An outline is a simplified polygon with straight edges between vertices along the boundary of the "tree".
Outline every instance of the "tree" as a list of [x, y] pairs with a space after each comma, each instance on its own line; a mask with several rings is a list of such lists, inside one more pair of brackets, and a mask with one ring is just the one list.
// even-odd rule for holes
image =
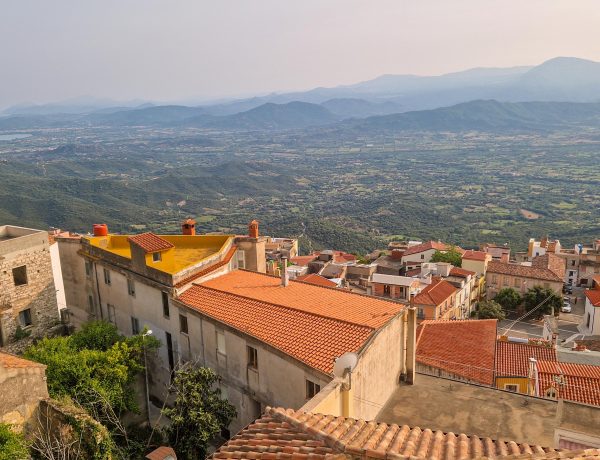
[[477, 312], [477, 319], [496, 319], [500, 320], [504, 319], [506, 315], [502, 309], [501, 305], [493, 300], [483, 301], [479, 302]]
[[6, 423], [0, 423], [0, 460], [24, 460], [30, 458], [26, 442], [22, 435], [14, 431], [10, 425]]
[[446, 251], [442, 251], [436, 250], [431, 259], [431, 262], [446, 262], [451, 264], [456, 267], [461, 267], [462, 263], [462, 256], [455, 246], [450, 246]]
[[531, 311], [539, 305], [543, 303], [535, 312], [533, 316], [536, 317], [540, 317], [547, 314], [551, 314], [553, 308], [557, 314], [562, 304], [562, 298], [554, 291], [548, 288], [544, 288], [540, 286], [534, 286], [525, 293], [523, 300], [525, 307], [528, 312]]
[[513, 288], [503, 288], [496, 295], [493, 300], [501, 305], [504, 310], [507, 311], [515, 310], [522, 301], [520, 294]]
[[176, 451], [178, 458], [185, 459], [197, 459], [206, 457], [209, 442], [236, 417], [236, 409], [226, 400], [222, 399], [218, 384], [222, 379], [210, 369], [202, 367], [194, 367], [189, 363], [176, 371], [173, 383], [175, 398], [173, 408], [164, 408], [162, 413], [172, 421], [166, 431], [170, 443]]

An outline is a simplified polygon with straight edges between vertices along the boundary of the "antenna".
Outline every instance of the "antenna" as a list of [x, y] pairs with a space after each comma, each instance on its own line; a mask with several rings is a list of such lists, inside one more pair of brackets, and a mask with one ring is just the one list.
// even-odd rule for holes
[[351, 387], [351, 374], [358, 362], [358, 354], [351, 352], [347, 352], [342, 355], [334, 360], [333, 373], [335, 377], [344, 378], [348, 373], [349, 381], [347, 387], [348, 391]]

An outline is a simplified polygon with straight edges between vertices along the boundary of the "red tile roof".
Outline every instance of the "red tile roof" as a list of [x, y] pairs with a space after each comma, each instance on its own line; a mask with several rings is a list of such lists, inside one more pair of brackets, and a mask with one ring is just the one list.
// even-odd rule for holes
[[376, 328], [381, 327], [404, 308], [402, 304], [334, 288], [321, 287], [301, 282], [291, 281], [287, 287], [281, 286], [281, 281], [279, 277], [243, 270], [236, 270], [205, 282], [201, 285], [240, 296], [291, 308], [339, 320]]
[[600, 406], [600, 366], [571, 363], [561, 363], [550, 361], [544, 361], [540, 360], [538, 363], [538, 369], [540, 384], [540, 389], [542, 396], [546, 395], [547, 390], [551, 388], [555, 388], [557, 398], [569, 400], [586, 404]]
[[[358, 352], [375, 329], [369, 326], [356, 324], [310, 312], [240, 296], [201, 285], [194, 285], [182, 294], [179, 300], [191, 308], [260, 340], [280, 350], [306, 364], [328, 374], [332, 373], [334, 359], [349, 351]], [[314, 288], [314, 286], [302, 283], [296, 283], [292, 281], [290, 285]], [[326, 292], [328, 289], [315, 287]], [[286, 290], [290, 287], [279, 288]]]
[[413, 298], [413, 303], [419, 305], [432, 305], [437, 306], [441, 304], [458, 290], [458, 289], [448, 282], [440, 279], [434, 279], [430, 285], [429, 285]]
[[145, 456], [146, 459], [151, 460], [156, 460], [177, 459], [176, 454], [174, 450], [170, 447], [160, 446]]
[[482, 251], [470, 250], [466, 250], [462, 256], [462, 259], [471, 260], [484, 261], [489, 257], [487, 252]]
[[592, 305], [596, 307], [600, 307], [600, 289], [591, 289], [585, 291], [585, 295]]
[[408, 248], [403, 252], [402, 256], [411, 255], [430, 250], [435, 250], [444, 251], [448, 249], [449, 245], [441, 242], [433, 241], [427, 241], [429, 242], [422, 243]]
[[455, 276], [467, 278], [469, 276], [475, 276], [477, 272], [470, 271], [462, 268], [456, 267], [452, 267], [450, 271], [450, 275]]
[[457, 321], [425, 320], [420, 324], [417, 332], [416, 357], [417, 362], [447, 371], [467, 379], [491, 386], [494, 382], [494, 371], [495, 351], [497, 332], [497, 319], [488, 320], [461, 320]]
[[537, 360], [553, 361], [556, 362], [557, 358], [555, 349], [551, 347], [527, 344], [498, 340], [496, 346], [496, 363], [495, 368], [497, 377], [510, 376], [529, 377], [529, 359], [533, 357]]
[[296, 460], [320, 460], [342, 458], [352, 458], [394, 460], [451, 460], [527, 458], [537, 459], [552, 458], [600, 458], [600, 449], [593, 449], [574, 451], [561, 451], [536, 445], [522, 444], [507, 440], [498, 441], [471, 435], [449, 433], [416, 427], [402, 426], [328, 415], [308, 413], [289, 409], [267, 407], [264, 415], [236, 435], [213, 454], [213, 459]]
[[541, 280], [545, 281], [562, 282], [562, 278], [549, 269], [523, 265], [512, 263], [507, 263], [491, 260], [488, 265], [487, 273], [493, 273], [502, 274], [526, 278]]
[[318, 257], [314, 255], [310, 255], [308, 256], [298, 256], [290, 258], [290, 261], [294, 264], [300, 266], [306, 266], [311, 262], [317, 258]]
[[151, 232], [148, 232], [137, 235], [128, 237], [128, 240], [141, 248], [148, 253], [163, 251], [174, 247], [174, 245], [168, 241], [165, 240], [159, 236]]
[[211, 265], [197, 273], [191, 275], [187, 277], [175, 284], [175, 287], [178, 288], [188, 284], [193, 281], [201, 278], [207, 275], [228, 264], [233, 256], [237, 250], [237, 245], [232, 245], [222, 260], [216, 263]]
[[316, 274], [305, 274], [307, 275], [302, 275], [296, 278], [295, 277], [295, 281], [300, 281], [315, 285], [323, 286], [328, 287], [339, 287], [336, 283], [328, 279]]
[[46, 366], [42, 364], [19, 357], [15, 355], [3, 352], [0, 352], [0, 366], [7, 368], [45, 368]]

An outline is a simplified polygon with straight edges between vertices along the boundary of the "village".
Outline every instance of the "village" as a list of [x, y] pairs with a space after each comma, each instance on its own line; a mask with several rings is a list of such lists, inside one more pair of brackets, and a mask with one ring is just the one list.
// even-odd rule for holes
[[[529, 240], [527, 252], [512, 253], [508, 246], [485, 243], [475, 250], [435, 241], [393, 242], [363, 258], [331, 248], [301, 256], [296, 238], [261, 236], [257, 220], [249, 222], [247, 235], [196, 234], [196, 222], [191, 218], [181, 222], [181, 234], [159, 235], [150, 232], [134, 235], [111, 234], [106, 224], [95, 224], [87, 236], [59, 230], [45, 231], [12, 226], [0, 227], [0, 273], [3, 288], [0, 294], [0, 361], [2, 394], [12, 394], [0, 404], [0, 420], [26, 427], [36, 410], [49, 405], [43, 365], [18, 357], [30, 343], [43, 337], [71, 333], [91, 321], [111, 322], [124, 336], [153, 335], [161, 345], [148, 359], [139, 398], [146, 423], [159, 424], [161, 407], [169, 404], [169, 385], [176, 369], [188, 362], [213, 369], [220, 377], [220, 392], [235, 408], [237, 415], [222, 434], [224, 444], [212, 455], [216, 458], [270, 458], [265, 452], [298, 452], [308, 455], [345, 452], [365, 458], [408, 458], [418, 450], [442, 452], [445, 459], [527, 454], [548, 455], [556, 449], [579, 452], [600, 447], [600, 240], [566, 249], [547, 237]], [[283, 438], [276, 434], [282, 429], [294, 432]]]

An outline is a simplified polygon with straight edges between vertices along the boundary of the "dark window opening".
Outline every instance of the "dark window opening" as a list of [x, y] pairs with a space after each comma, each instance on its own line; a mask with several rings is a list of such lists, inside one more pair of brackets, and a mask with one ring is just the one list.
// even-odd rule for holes
[[257, 369], [258, 366], [257, 349], [253, 347], [249, 346], [247, 346], [247, 355], [248, 367], [252, 368]]
[[187, 317], [183, 315], [179, 315], [180, 327], [180, 331], [181, 333], [188, 334], [188, 324]]
[[306, 398], [309, 399], [313, 398], [320, 390], [320, 385], [313, 382], [309, 380], [306, 380]]
[[170, 317], [169, 304], [169, 300], [168, 295], [166, 292], [162, 292], [162, 297], [163, 313], [164, 317], [168, 318]]
[[20, 312], [19, 313], [19, 322], [22, 327], [26, 327], [32, 325], [32, 320], [31, 309], [26, 309]]
[[21, 267], [17, 267], [12, 270], [14, 283], [15, 286], [25, 285], [28, 283], [27, 276], [27, 271], [26, 266], [19, 266]]

